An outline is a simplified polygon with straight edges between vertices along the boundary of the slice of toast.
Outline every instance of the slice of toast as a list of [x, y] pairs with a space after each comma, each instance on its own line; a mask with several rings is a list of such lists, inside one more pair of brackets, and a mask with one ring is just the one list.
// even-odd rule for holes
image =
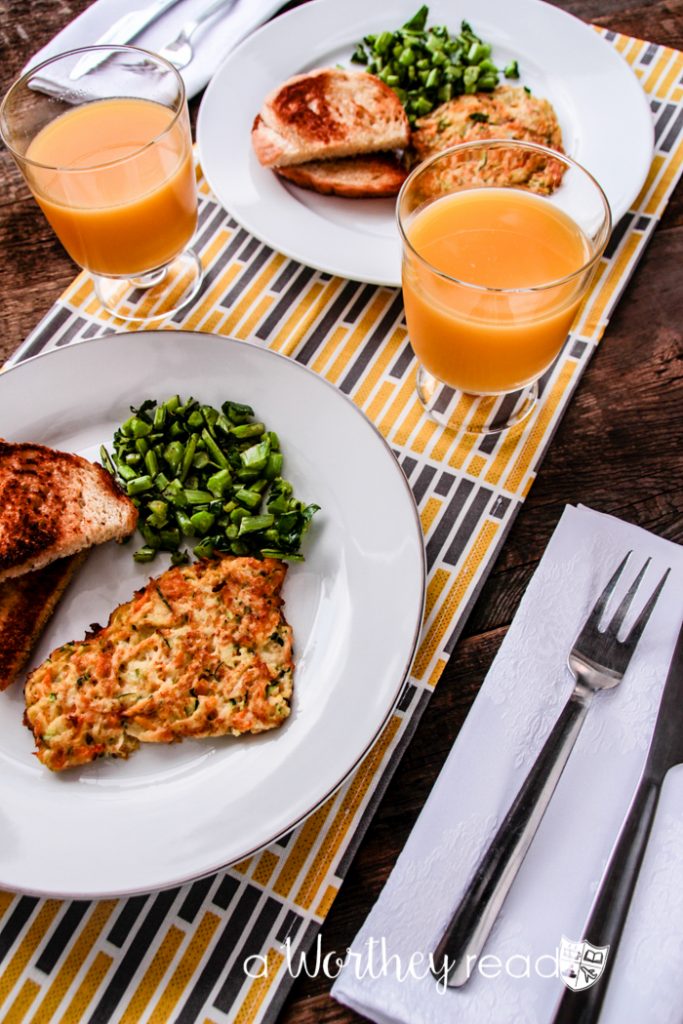
[[99, 543], [128, 536], [136, 527], [138, 513], [133, 503], [119, 488], [107, 471], [79, 456], [31, 443], [10, 443], [0, 440], [0, 581], [40, 568], [53, 561]]
[[403, 148], [409, 143], [410, 131], [407, 116], [397, 95], [377, 77], [364, 72], [333, 68], [323, 68], [291, 78], [268, 95], [252, 126], [252, 145], [261, 164], [268, 167], [282, 167], [322, 159], [329, 159]]
[[398, 158], [393, 154], [380, 153], [347, 158], [313, 161], [276, 169], [279, 175], [299, 186], [321, 193], [353, 198], [368, 198], [389, 197], [397, 195], [407, 176], [407, 172]]
[[65, 558], [57, 560], [42, 568], [5, 581], [0, 584], [0, 690], [6, 689], [22, 672], [29, 660], [32, 650], [72, 579], [87, 557], [87, 550]]

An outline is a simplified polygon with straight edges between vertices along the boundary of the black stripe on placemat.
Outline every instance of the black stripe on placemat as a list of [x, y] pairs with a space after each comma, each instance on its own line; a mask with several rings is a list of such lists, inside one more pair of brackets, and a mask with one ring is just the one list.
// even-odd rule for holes
[[665, 104], [656, 120], [655, 127], [655, 144], [656, 146], [664, 130], [667, 126], [676, 109], [676, 104], [668, 103]]
[[448, 565], [454, 566], [461, 556], [467, 541], [473, 536], [474, 531], [491, 499], [493, 492], [489, 487], [480, 487], [474, 497], [465, 514], [462, 522], [443, 557], [443, 561]]
[[[215, 281], [231, 258], [232, 254], [230, 250], [232, 243], [216, 259], [204, 274], [200, 287], [194, 301], [196, 307], [212, 286]], [[187, 308], [182, 308], [171, 318], [171, 322], [180, 324], [187, 317], [188, 313]]]
[[662, 152], [669, 153], [680, 132], [683, 127], [683, 107], [678, 113], [664, 140], [659, 147]]
[[224, 982], [214, 1001], [213, 1005], [222, 1012], [228, 1013], [247, 976], [244, 969], [245, 961], [260, 953], [273, 926], [283, 907], [282, 903], [272, 897], [268, 897], [263, 905], [259, 908], [259, 912], [243, 942], [239, 950]]
[[73, 314], [69, 308], [58, 304], [54, 309], [29, 336], [12, 359], [12, 363], [18, 362], [38, 354], [49, 343], [52, 338], [63, 326]]
[[417, 505], [419, 505], [436, 473], [436, 468], [426, 464], [422, 469], [412, 487], [414, 498]]
[[76, 336], [89, 321], [79, 316], [76, 316], [73, 323], [68, 325], [56, 341], [55, 347], [60, 348], [72, 342]]
[[[200, 220], [199, 225], [201, 229], [200, 233], [196, 235], [192, 243], [192, 248], [196, 251], [201, 251], [205, 246], [213, 237], [217, 230], [224, 216], [224, 211], [219, 208], [213, 210], [210, 216], [202, 211], [200, 215]], [[207, 210], [211, 211], [210, 206]]]
[[350, 280], [343, 287], [341, 291], [321, 320], [311, 333], [309, 337], [296, 356], [296, 361], [307, 364], [325, 339], [334, 325], [338, 322], [343, 320], [342, 314], [359, 288], [359, 283]]
[[408, 339], [389, 371], [388, 375], [396, 379], [402, 379], [405, 374], [412, 363], [414, 358], [414, 354], [412, 346], [409, 339]]
[[458, 484], [454, 494], [447, 506], [442, 512], [439, 522], [426, 547], [426, 554], [428, 566], [430, 571], [438, 556], [465, 504], [475, 486], [474, 482], [463, 478]]
[[192, 884], [178, 912], [178, 917], [189, 923], [193, 922], [210, 889], [217, 876], [213, 875], [198, 880]]
[[241, 883], [231, 874], [225, 874], [213, 898], [212, 902], [221, 909], [226, 910], [233, 898]]
[[633, 221], [634, 215], [631, 213], [627, 213], [621, 218], [615, 226], [604, 254], [606, 259], [612, 259], [623, 239], [625, 234]]
[[121, 959], [112, 977], [100, 999], [91, 1014], [90, 1020], [95, 1024], [106, 1024], [111, 1018], [137, 970], [145, 954], [157, 935], [164, 919], [177, 896], [179, 888], [162, 891], [155, 897], [149, 910], [124, 955]]
[[183, 1005], [178, 1016], [174, 1018], [174, 1024], [195, 1024], [235, 947], [235, 938], [246, 926], [262, 894], [252, 885], [247, 885], [235, 909], [223, 928], [213, 949]]
[[124, 905], [107, 937], [107, 941], [117, 947], [121, 947], [124, 943], [148, 898], [147, 895], [128, 897]]
[[355, 323], [367, 306], [377, 290], [376, 285], [366, 284], [362, 288], [357, 298], [347, 313], [343, 318], [344, 322], [350, 324]]
[[498, 519], [503, 519], [509, 507], [511, 500], [509, 497], [500, 495], [496, 498], [491, 508], [490, 513], [491, 516]]
[[649, 65], [657, 51], [657, 45], [653, 43], [649, 43], [644, 54], [640, 59], [639, 63], [643, 65]]
[[303, 918], [300, 914], [293, 910], [289, 910], [286, 914], [276, 934], [275, 939], [278, 943], [284, 944], [287, 938], [292, 939], [299, 927]]
[[273, 308], [265, 321], [257, 331], [256, 336], [264, 341], [271, 332], [280, 322], [284, 315], [297, 297], [304, 289], [315, 273], [313, 268], [301, 266], [298, 273], [279, 301]]
[[408, 681], [405, 685], [397, 705], [397, 710], [403, 713], [407, 711], [411, 704], [416, 692], [416, 687]]
[[[278, 1018], [283, 1005], [289, 993], [291, 983], [281, 982], [273, 992], [260, 1024], [276, 1024]], [[294, 965], [298, 964], [298, 954], [305, 953], [310, 949], [322, 925], [314, 921], [309, 923], [292, 957]]]
[[270, 291], [279, 294], [293, 276], [300, 269], [300, 264], [292, 260], [288, 260], [284, 265], [274, 282], [270, 286]]
[[391, 303], [386, 313], [356, 356], [348, 372], [339, 385], [340, 390], [345, 394], [349, 394], [357, 382], [382, 343], [386, 338], [391, 328], [402, 311], [403, 305], [402, 294], [399, 292]]
[[417, 465], [417, 460], [409, 455], [406, 455], [399, 461], [404, 474], [408, 480]]
[[0, 961], [4, 957], [11, 947], [38, 903], [38, 899], [34, 897], [22, 896], [0, 932]]
[[60, 921], [36, 963], [36, 968], [46, 974], [50, 973], [63, 953], [68, 943], [91, 904], [87, 901], [78, 900], [67, 904]]
[[[247, 263], [256, 251], [261, 243], [259, 239], [252, 236], [249, 239], [243, 249], [237, 255], [237, 259], [244, 263]], [[272, 254], [273, 250], [266, 246], [265, 247], [267, 251]]]
[[261, 252], [258, 253], [239, 275], [226, 294], [219, 300], [218, 304], [224, 308], [229, 308], [236, 300], [262, 267], [273, 254], [273, 250], [266, 246], [264, 246]]
[[455, 479], [455, 476], [449, 472], [443, 471], [440, 476], [435, 486], [434, 491], [437, 494], [442, 497], [446, 497], [448, 494]]

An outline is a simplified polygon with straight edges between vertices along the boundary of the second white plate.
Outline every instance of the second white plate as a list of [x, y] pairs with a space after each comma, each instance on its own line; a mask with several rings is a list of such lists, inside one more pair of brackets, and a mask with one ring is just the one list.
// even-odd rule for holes
[[[416, 12], [417, 0], [383, 0], [373, 5], [364, 0], [314, 0], [267, 24], [232, 52], [211, 81], [200, 108], [197, 133], [200, 160], [206, 178], [220, 203], [252, 234], [288, 256], [326, 272], [352, 279], [393, 286], [400, 286], [400, 248], [392, 200], [353, 200], [323, 196], [284, 183], [276, 174], [260, 166], [250, 144], [251, 125], [268, 91], [292, 75], [315, 67], [348, 64], [355, 45], [365, 34], [395, 28]], [[651, 111], [638, 81], [623, 58], [588, 25], [557, 8], [537, 0], [484, 0], [454, 6], [451, 0], [431, 0], [429, 24], [447, 24], [452, 33], [458, 31], [461, 18], [469, 20], [477, 34], [494, 45], [492, 57], [499, 67], [518, 58], [522, 84], [554, 104], [562, 128], [565, 151], [595, 175], [608, 196], [615, 222], [627, 211], [643, 184], [651, 162], [653, 139]]]

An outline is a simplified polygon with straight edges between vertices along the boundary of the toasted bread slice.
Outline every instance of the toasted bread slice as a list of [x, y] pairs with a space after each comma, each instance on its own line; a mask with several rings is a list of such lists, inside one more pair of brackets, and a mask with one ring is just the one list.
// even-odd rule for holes
[[0, 583], [0, 690], [4, 690], [17, 679], [26, 665], [37, 641], [72, 579], [87, 557], [87, 551], [82, 552], [53, 562], [43, 568]]
[[79, 456], [31, 443], [10, 443], [0, 440], [0, 581], [37, 569], [57, 559], [111, 539], [121, 539], [133, 532], [137, 522], [137, 509], [103, 468]]
[[79, 642], [66, 643], [30, 674], [26, 684], [26, 724], [33, 730], [39, 760], [55, 772], [89, 762], [102, 755], [125, 758], [143, 742], [163, 743], [268, 730], [279, 727], [289, 714], [293, 679], [292, 630], [283, 617], [280, 593], [287, 569], [280, 560], [227, 556], [168, 569], [113, 612], [107, 625]]
[[389, 197], [397, 195], [407, 176], [407, 172], [398, 158], [393, 154], [370, 154], [357, 157], [315, 161], [276, 169], [279, 175], [299, 186], [321, 193], [353, 198], [366, 198]]
[[407, 116], [400, 101], [392, 89], [375, 76], [363, 72], [332, 68], [324, 68], [291, 78], [268, 95], [252, 126], [252, 145], [261, 164], [268, 167], [283, 167], [321, 159], [329, 159], [403, 148], [409, 143], [410, 131]]

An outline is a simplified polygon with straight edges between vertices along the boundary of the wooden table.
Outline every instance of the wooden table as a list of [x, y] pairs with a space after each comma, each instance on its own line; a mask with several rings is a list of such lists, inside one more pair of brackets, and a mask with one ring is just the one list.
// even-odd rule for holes
[[[683, 542], [683, 374], [681, 332], [683, 317], [683, 187], [679, 187], [559, 428], [538, 479], [522, 509], [414, 737], [383, 800], [323, 930], [323, 950], [343, 954], [380, 891], [420, 811], [515, 612], [517, 605], [566, 503], [580, 503], [621, 517], [679, 543]], [[0, 279], [3, 329], [0, 335], [0, 361], [10, 355], [77, 272], [36, 207], [4, 148], [0, 154]], [[0, 0], [1, 87], [3, 93], [27, 59], [88, 4], [81, 0]], [[594, 23], [670, 46], [683, 48], [683, 0], [564, 0], [558, 5]], [[281, 1015], [283, 1024], [346, 1024], [362, 1019], [329, 999], [329, 980], [321, 977], [296, 981]]]

